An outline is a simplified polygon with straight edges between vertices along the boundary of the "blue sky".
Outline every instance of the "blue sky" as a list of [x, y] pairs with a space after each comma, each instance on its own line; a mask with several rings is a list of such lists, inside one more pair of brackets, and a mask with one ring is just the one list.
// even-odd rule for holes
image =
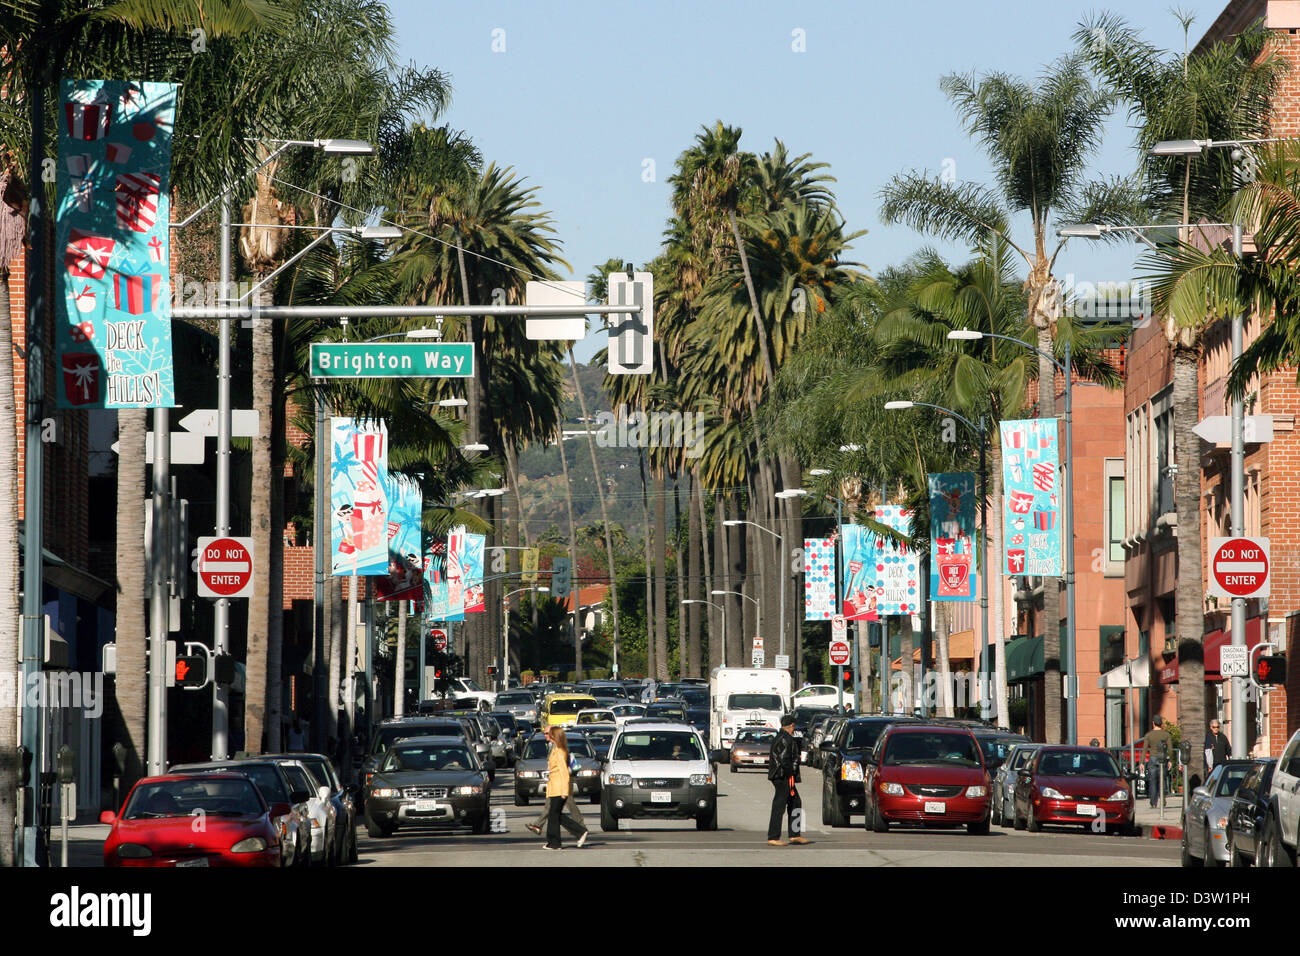
[[[1024, 0], [790, 3], [730, 0], [702, 2], [565, 2], [389, 0], [399, 35], [399, 57], [449, 72], [454, 91], [451, 107], [439, 120], [470, 134], [487, 160], [513, 167], [537, 187], [543, 208], [550, 210], [574, 279], [614, 255], [640, 264], [655, 255], [669, 210], [669, 179], [675, 160], [702, 126], [718, 120], [743, 129], [742, 147], [761, 154], [779, 137], [791, 152], [829, 163], [838, 202], [850, 230], [868, 230], [854, 245], [854, 257], [876, 274], [929, 243], [959, 262], [967, 250], [930, 242], [904, 227], [881, 225], [879, 191], [894, 173], [910, 169], [951, 170], [960, 181], [991, 181], [980, 148], [965, 135], [937, 83], [944, 74], [995, 71], [1030, 77], [1071, 47], [1071, 33], [1093, 10], [1118, 10], [1160, 48], [1182, 50], [1184, 33], [1165, 2], [1131, 1], [1092, 5]], [[1131, 277], [1136, 247], [1074, 240], [1058, 260], [1056, 274], [1080, 281], [1125, 281]], [[1138, 159], [1123, 115], [1114, 117], [1093, 165], [1098, 175], [1129, 173]], [[1197, 16], [1190, 35], [1193, 46], [1221, 11], [1226, 0], [1180, 0], [1179, 7]], [[585, 360], [604, 344], [603, 336], [593, 334], [575, 351]]]

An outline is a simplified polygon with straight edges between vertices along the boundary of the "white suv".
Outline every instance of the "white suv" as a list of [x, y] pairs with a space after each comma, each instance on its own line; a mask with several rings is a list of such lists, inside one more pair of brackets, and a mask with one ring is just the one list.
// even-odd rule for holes
[[681, 723], [643, 719], [623, 724], [611, 745], [603, 774], [601, 797], [601, 824], [604, 831], [617, 831], [619, 818], [695, 819], [698, 830], [717, 830], [717, 753], [710, 754], [703, 739], [695, 729]]
[[1297, 859], [1297, 846], [1300, 841], [1300, 731], [1297, 731], [1290, 739], [1275, 767], [1269, 800], [1270, 805], [1263, 836], [1261, 862], [1270, 867], [1295, 867]]

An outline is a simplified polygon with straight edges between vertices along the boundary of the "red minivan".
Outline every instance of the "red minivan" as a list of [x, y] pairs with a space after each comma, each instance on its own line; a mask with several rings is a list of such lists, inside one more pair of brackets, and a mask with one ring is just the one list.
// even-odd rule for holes
[[988, 834], [990, 823], [990, 780], [978, 741], [970, 731], [959, 727], [918, 724], [900, 724], [888, 728], [867, 760], [865, 790], [867, 795], [866, 826], [877, 832], [886, 832], [892, 822], [907, 822], [925, 825], [964, 825], [971, 834]]

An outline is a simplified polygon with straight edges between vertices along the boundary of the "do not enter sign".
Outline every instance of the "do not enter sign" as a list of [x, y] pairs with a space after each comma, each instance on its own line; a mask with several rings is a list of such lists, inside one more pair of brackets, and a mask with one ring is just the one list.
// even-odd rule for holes
[[435, 652], [445, 652], [447, 648], [447, 635], [445, 630], [438, 628], [432, 628], [429, 632], [433, 649]]
[[832, 641], [829, 646], [829, 652], [830, 660], [833, 665], [840, 666], [848, 663], [851, 657], [851, 648], [848, 643], [841, 641]]
[[1269, 563], [1269, 538], [1228, 538], [1211, 538], [1210, 594], [1226, 598], [1243, 597], [1266, 597], [1270, 595]]
[[251, 538], [221, 537], [198, 538], [199, 551], [198, 570], [198, 596], [216, 598], [241, 598], [251, 596], [253, 589], [253, 546]]

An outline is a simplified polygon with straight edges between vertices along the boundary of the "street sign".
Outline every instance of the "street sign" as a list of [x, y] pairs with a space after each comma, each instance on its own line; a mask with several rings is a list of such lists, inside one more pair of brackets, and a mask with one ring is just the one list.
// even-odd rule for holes
[[1249, 663], [1250, 649], [1244, 645], [1225, 645], [1220, 648], [1220, 675], [1225, 678], [1230, 677], [1248, 677], [1250, 672]]
[[1270, 593], [1269, 564], [1269, 538], [1243, 538], [1215, 537], [1210, 540], [1210, 560], [1211, 568], [1209, 593], [1218, 597], [1231, 598], [1268, 597]]
[[[1212, 444], [1229, 444], [1231, 440], [1231, 417], [1226, 415], [1207, 417], [1193, 427], [1193, 432], [1199, 437]], [[1273, 441], [1273, 415], [1244, 416], [1243, 423], [1243, 441], [1247, 443], [1264, 443]]]
[[765, 667], [765, 652], [760, 648], [756, 648], [752, 653], [751, 662], [751, 666], [755, 668], [761, 668]]
[[775, 656], [774, 665], [777, 669], [789, 669], [790, 665], [790, 659], [788, 655], [779, 654]]
[[753, 647], [755, 650], [759, 650], [763, 649], [764, 645], [764, 641], [763, 637], [759, 636], [755, 636], [753, 639]]
[[829, 654], [831, 663], [836, 666], [841, 666], [849, 663], [851, 656], [851, 649], [849, 643], [842, 641], [832, 641], [829, 647]]
[[[555, 281], [527, 281], [525, 289], [525, 304], [531, 306], [580, 306], [586, 303], [585, 281]], [[526, 317], [526, 338], [530, 340], [549, 340], [574, 341], [583, 339], [586, 334], [586, 317], [583, 313], [570, 316], [564, 315], [552, 316]]]
[[[178, 424], [187, 431], [207, 437], [216, 437], [218, 433], [218, 409], [197, 409], [179, 420]], [[231, 435], [235, 437], [257, 437], [259, 423], [259, 412], [255, 409], [232, 409], [232, 420]]]
[[846, 619], [844, 615], [838, 614], [831, 617], [831, 628], [832, 640], [844, 640], [846, 636]]
[[253, 588], [253, 539], [249, 537], [199, 537], [198, 596], [217, 598], [240, 598], [252, 596]]
[[609, 315], [608, 373], [612, 375], [635, 374], [651, 374], [653, 370], [654, 343], [653, 336], [653, 278], [650, 272], [637, 272], [630, 277], [625, 273], [615, 272], [608, 276], [608, 300], [610, 305], [643, 305], [640, 315], [634, 313]]
[[446, 652], [448, 640], [446, 630], [439, 628], [433, 628], [428, 632], [432, 642], [433, 651], [438, 652]]
[[416, 378], [439, 377], [470, 378], [474, 375], [473, 343], [441, 342], [430, 344], [414, 342], [377, 342], [373, 343], [313, 343], [310, 347], [310, 376], [317, 378], [348, 379], [377, 378]]
[[[173, 465], [184, 464], [203, 464], [205, 459], [205, 451], [203, 435], [187, 432], [171, 432], [169, 464]], [[146, 435], [145, 451], [147, 464], [153, 465], [155, 432], [149, 431]], [[113, 442], [110, 447], [112, 453], [119, 454], [119, 442]]]

